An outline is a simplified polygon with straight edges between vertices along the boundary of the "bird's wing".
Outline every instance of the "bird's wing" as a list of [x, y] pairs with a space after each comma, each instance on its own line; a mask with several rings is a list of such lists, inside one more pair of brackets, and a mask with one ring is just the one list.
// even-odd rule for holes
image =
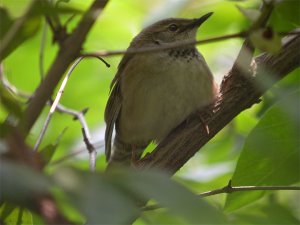
[[118, 71], [115, 76], [111, 83], [111, 91], [105, 110], [105, 120], [106, 124], [105, 137], [105, 148], [106, 160], [108, 161], [111, 155], [111, 147], [112, 135], [114, 127], [121, 110], [122, 102], [121, 88], [120, 86], [121, 84], [120, 79], [126, 65], [128, 65], [128, 61], [132, 58], [132, 55], [126, 54], [125, 54], [120, 63], [118, 67]]
[[121, 103], [122, 105], [120, 90], [120, 86], [118, 81], [113, 87], [109, 98], [106, 106], [105, 113], [106, 130], [105, 131], [105, 148], [106, 160], [108, 161], [110, 157], [111, 153], [111, 145], [113, 129], [121, 109]]

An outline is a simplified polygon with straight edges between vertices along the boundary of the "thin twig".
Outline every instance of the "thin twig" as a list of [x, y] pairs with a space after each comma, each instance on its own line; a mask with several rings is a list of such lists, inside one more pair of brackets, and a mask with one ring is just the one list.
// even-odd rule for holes
[[94, 0], [90, 7], [84, 14], [79, 22], [77, 26], [73, 31], [67, 38], [60, 41], [61, 42], [58, 53], [48, 71], [44, 79], [41, 83], [37, 88], [32, 98], [24, 112], [22, 117], [17, 125], [17, 128], [23, 135], [25, 139], [27, 137], [32, 127], [35, 123], [39, 117], [47, 102], [51, 97], [51, 96], [58, 84], [61, 79], [64, 75], [68, 68], [80, 54], [82, 47], [88, 33], [96, 21], [98, 16], [106, 5], [109, 0]]
[[34, 147], [34, 151], [37, 151], [40, 145], [45, 134], [53, 114], [56, 110], [69, 114], [73, 116], [77, 119], [78, 119], [81, 124], [83, 132], [84, 141], [89, 152], [90, 160], [89, 159], [90, 165], [90, 169], [92, 172], [95, 170], [96, 164], [96, 151], [94, 146], [90, 143], [91, 137], [90, 132], [87, 124], [84, 117], [84, 111], [79, 111], [79, 112], [75, 110], [69, 109], [59, 104], [60, 99], [62, 95], [69, 78], [70, 78], [71, 74], [75, 68], [80, 62], [83, 58], [88, 57], [95, 57], [99, 59], [108, 67], [110, 67], [110, 65], [104, 60], [101, 57], [97, 56], [81, 56], [74, 62], [69, 70], [62, 83], [55, 99], [51, 106], [50, 110], [48, 114], [39, 136]]
[[[77, 111], [66, 107], [59, 103], [56, 107], [55, 111], [71, 115], [72, 116], [79, 121], [83, 130], [84, 141], [86, 145], [86, 149], [83, 149], [70, 154], [62, 158], [51, 164], [56, 164], [66, 160], [67, 159], [72, 157], [85, 151], [88, 149], [90, 157], [90, 170], [93, 171], [95, 170], [96, 153], [97, 155], [95, 144], [90, 143], [91, 137], [91, 135], [87, 124], [84, 116], [88, 109], [84, 109], [81, 111]], [[1, 63], [0, 68], [0, 81], [6, 89], [17, 96], [24, 98], [29, 101], [31, 95], [28, 93], [19, 90], [8, 81], [5, 77], [3, 73], [3, 66]], [[102, 61], [107, 67], [111, 66], [108, 63], [99, 57], [95, 57]], [[41, 138], [40, 143], [43, 137], [41, 135], [45, 135], [45, 132], [47, 128], [48, 127], [45, 127], [44, 131], [42, 131], [39, 138]], [[48, 116], [47, 118], [44, 126], [48, 125], [51, 119], [51, 115], [48, 120]], [[48, 103], [52, 108], [54, 102], [50, 100]], [[99, 145], [102, 146], [104, 145]]]
[[3, 65], [1, 62], [0, 67], [0, 81], [5, 89], [6, 89], [13, 94], [20, 97], [27, 99], [27, 100], [30, 99], [31, 95], [29, 93], [22, 91], [18, 89], [8, 81], [3, 72]]
[[[234, 186], [236, 187], [231, 186], [231, 180], [225, 187], [218, 189], [217, 189], [210, 191], [204, 192], [200, 194], [197, 195], [202, 198], [215, 195], [222, 194], [229, 194], [234, 192], [251, 191], [271, 191], [290, 190], [295, 190], [299, 191], [300, 190], [300, 186]], [[162, 208], [162, 206], [158, 204], [154, 204], [152, 205], [146, 206], [141, 209], [144, 211], [154, 210], [157, 209]]]
[[191, 40], [179, 42], [167, 44], [161, 45], [163, 46], [153, 47], [148, 47], [136, 49], [126, 50], [106, 51], [105, 50], [96, 52], [94, 53], [82, 53], [83, 56], [92, 56], [97, 57], [95, 56], [103, 57], [119, 55], [127, 54], [140, 54], [159, 51], [172, 49], [185, 46], [192, 45], [205, 44], [235, 38], [242, 38], [247, 36], [247, 32], [238, 32], [240, 33], [236, 33], [217, 37], [207, 38], [209, 39], [199, 40], [197, 41]]
[[59, 104], [56, 109], [57, 111], [72, 115], [76, 119], [78, 119], [82, 127], [83, 139], [86, 146], [87, 151], [88, 150], [90, 158], [89, 163], [90, 167], [90, 171], [93, 172], [95, 171], [96, 163], [96, 153], [97, 155], [96, 149], [90, 140], [91, 140], [91, 136], [89, 128], [85, 119], [84, 114], [88, 111], [86, 110], [78, 111], [70, 109], [67, 108]]
[[[169, 44], [164, 44], [163, 46], [155, 47], [148, 47], [136, 49], [125, 50], [121, 50], [109, 51], [103, 50], [95, 52], [84, 52], [81, 54], [82, 56], [99, 57], [107, 57], [119, 55], [122, 55], [126, 53], [131, 54], [141, 54], [160, 51], [173, 49], [175, 48], [182, 47], [190, 45], [196, 45], [214, 43], [214, 42], [223, 41], [230, 39], [237, 38], [245, 38], [249, 35], [247, 31], [243, 31], [241, 32], [236, 33], [220, 36], [214, 37], [196, 41], [192, 40], [180, 42]], [[300, 34], [300, 31], [292, 31], [290, 32], [278, 32], [279, 35], [282, 36], [293, 34]]]
[[[89, 152], [90, 158], [89, 163], [90, 161], [90, 171], [95, 171], [96, 161], [96, 153], [97, 153], [94, 147], [90, 142], [91, 138], [90, 132], [84, 116], [85, 112], [69, 109], [60, 104], [57, 104], [52, 113], [56, 110], [60, 112], [62, 112], [74, 116], [74, 118], [78, 119], [82, 127], [84, 139], [84, 141]], [[43, 80], [44, 74], [44, 69], [43, 60], [47, 31], [47, 23], [45, 22], [43, 29], [42, 37], [41, 41], [39, 59], [40, 73], [41, 81]], [[45, 126], [43, 128], [39, 138], [36, 144], [34, 149], [37, 150], [45, 134], [46, 130], [51, 118], [51, 109], [50, 110], [50, 111], [46, 120]], [[70, 74], [78, 63], [84, 58], [82, 57], [75, 62], [73, 69], [71, 66]], [[110, 65], [104, 60], [100, 57], [96, 57], [99, 59], [108, 67], [110, 67]], [[56, 22], [59, 26], [61, 24], [57, 15]], [[55, 6], [56, 7], [58, 6], [58, 2]], [[53, 102], [51, 108], [53, 107], [54, 102]], [[62, 91], [65, 88], [63, 87]], [[58, 101], [59, 103], [59, 98]]]
[[96, 159], [97, 153], [93, 144], [91, 144], [90, 140], [91, 138], [87, 132], [89, 130], [85, 130], [83, 127], [82, 129], [83, 139], [89, 152], [89, 163], [90, 161], [89, 167], [91, 172], [94, 172], [96, 167]]
[[224, 188], [218, 189], [211, 191], [205, 192], [198, 195], [201, 197], [205, 197], [214, 195], [218, 194], [227, 193], [229, 194], [234, 192], [251, 191], [259, 191], [284, 190], [300, 190], [300, 187], [298, 186], [238, 186], [234, 187], [230, 186], [225, 186]]
[[[62, 163], [77, 156], [78, 155], [83, 153], [86, 152], [86, 145], [84, 148], [80, 147], [80, 148], [75, 150], [70, 153], [69, 153], [54, 161], [50, 162], [50, 164], [48, 165], [53, 166]], [[104, 142], [102, 139], [101, 141], [93, 142], [93, 147], [94, 145], [95, 149], [103, 149], [104, 147]]]
[[46, 120], [38, 138], [36, 144], [35, 142], [34, 151], [37, 151], [42, 140], [48, 127], [50, 121], [55, 110], [56, 109], [62, 95], [68, 80], [71, 74], [80, 61], [84, 58], [83, 57], [79, 57], [72, 65], [64, 79], [62, 83], [55, 99], [53, 103], [47, 116]]
[[53, 166], [64, 162], [76, 156], [85, 152], [86, 152], [86, 148], [82, 149], [80, 149], [76, 151], [74, 151], [52, 162], [51, 161], [49, 165]]
[[47, 6], [51, 9], [51, 13], [49, 13], [45, 14], [46, 21], [49, 25], [52, 31], [53, 35], [53, 42], [57, 41], [60, 45], [64, 39], [68, 36], [66, 32], [66, 27], [64, 27], [61, 23], [60, 19], [57, 13], [57, 11], [58, 5], [60, 1], [59, 1], [55, 3], [54, 2], [53, 0], [49, 0], [49, 2], [45, 1], [44, 4], [49, 5]]

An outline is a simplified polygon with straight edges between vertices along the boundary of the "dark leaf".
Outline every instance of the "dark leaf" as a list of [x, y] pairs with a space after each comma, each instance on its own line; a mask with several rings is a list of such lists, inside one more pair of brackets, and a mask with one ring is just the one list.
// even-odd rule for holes
[[275, 10], [280, 16], [282, 20], [287, 20], [291, 22], [291, 23], [295, 25], [295, 27], [299, 27], [300, 25], [300, 15], [299, 11], [300, 7], [300, 1], [290, 0], [285, 0], [281, 1], [276, 5]]
[[129, 221], [135, 215], [139, 212], [133, 200], [118, 189], [118, 187], [114, 186], [105, 180], [103, 175], [86, 173], [68, 169], [61, 169], [54, 177], [57, 183], [65, 192], [69, 200], [87, 219], [87, 224], [123, 224]]
[[122, 224], [130, 222], [132, 218], [138, 217], [139, 213], [138, 205], [142, 206], [145, 199], [153, 199], [169, 209], [173, 214], [183, 218], [190, 223], [205, 224], [225, 224], [226, 220], [220, 212], [183, 187], [170, 180], [169, 177], [157, 172], [140, 172], [132, 170], [123, 169], [119, 171], [112, 171], [106, 174], [89, 174], [68, 169], [62, 170], [55, 175], [56, 181], [68, 194], [71, 202], [87, 217], [88, 224]]
[[167, 208], [174, 214], [182, 217], [191, 223], [196, 224], [225, 224], [226, 220], [220, 212], [201, 199], [199, 197], [173, 181], [166, 175], [161, 172], [145, 172], [129, 171], [125, 173], [113, 174], [112, 178], [114, 182], [118, 182], [122, 186], [142, 199], [155, 199], [160, 204]]
[[[289, 185], [294, 183], [300, 181], [300, 176], [299, 172], [300, 160], [299, 156], [300, 152], [300, 147], [299, 131], [300, 125], [299, 116], [300, 112], [299, 101], [299, 91], [292, 95], [288, 96], [283, 100], [271, 107], [261, 119], [257, 125], [248, 136], [236, 167], [232, 180], [232, 186], [255, 185]], [[262, 197], [265, 192], [261, 191], [241, 193], [233, 193], [227, 196], [225, 207], [228, 210], [234, 210], [246, 205]]]
[[44, 147], [40, 152], [41, 159], [43, 160], [45, 166], [46, 165], [51, 161], [51, 160], [55, 152], [57, 147], [58, 147], [61, 140], [66, 130], [67, 129], [64, 129], [53, 144], [50, 144]]
[[268, 225], [281, 224], [290, 225], [299, 224], [300, 221], [293, 214], [291, 209], [285, 205], [280, 204], [273, 200], [269, 201], [269, 202], [261, 204], [256, 204], [252, 206], [249, 206], [242, 210], [232, 213], [231, 218], [234, 218], [232, 222], [233, 224], [242, 225], [240, 224], [247, 225], [259, 225], [263, 224]]
[[24, 204], [28, 203], [28, 200], [35, 198], [40, 195], [47, 193], [50, 187], [51, 183], [46, 177], [31, 168], [21, 164], [17, 164], [2, 160], [0, 161], [1, 165], [0, 177], [1, 189], [0, 202], [4, 201], [17, 203]]
[[[34, 15], [28, 18], [21, 27], [16, 33], [17, 34], [13, 37], [8, 37], [7, 35], [16, 22], [19, 22], [20, 18], [15, 20], [11, 19], [6, 9], [2, 8], [1, 7], [0, 14], [0, 36], [1, 52], [0, 52], [2, 61], [5, 58], [21, 44], [26, 40], [36, 34], [39, 29], [41, 21], [41, 17], [39, 16], [34, 16]], [[7, 39], [9, 39], [12, 38], [8, 45]], [[7, 45], [3, 47], [3, 44]], [[4, 43], [3, 40], [7, 41]]]
[[21, 107], [18, 101], [5, 87], [0, 84], [0, 103], [1, 107], [5, 108], [6, 109], [8, 113], [13, 115], [17, 118], [20, 118], [22, 114], [22, 112]]

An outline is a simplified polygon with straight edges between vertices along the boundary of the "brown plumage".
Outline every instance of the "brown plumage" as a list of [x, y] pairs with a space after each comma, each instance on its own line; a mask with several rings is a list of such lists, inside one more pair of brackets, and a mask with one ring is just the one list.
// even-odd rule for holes
[[[145, 147], [152, 141], [159, 142], [168, 135], [168, 133], [184, 120], [188, 115], [202, 108], [213, 101], [216, 93], [215, 84], [211, 73], [204, 59], [194, 46], [186, 46], [173, 49], [134, 55], [126, 53], [119, 64], [118, 71], [113, 80], [111, 86], [111, 93], [105, 111], [105, 121], [107, 126], [105, 136], [105, 150], [107, 159], [110, 165], [117, 163], [125, 164], [129, 164], [133, 154], [140, 157]], [[189, 40], [195, 40], [196, 33], [198, 28], [212, 13], [209, 13], [198, 19], [166, 19], [158, 22], [146, 28], [138, 35], [133, 40], [128, 49], [138, 49], [146, 47], [155, 47], [177, 42]], [[113, 148], [111, 148], [112, 134], [115, 126], [116, 134], [114, 141]]]

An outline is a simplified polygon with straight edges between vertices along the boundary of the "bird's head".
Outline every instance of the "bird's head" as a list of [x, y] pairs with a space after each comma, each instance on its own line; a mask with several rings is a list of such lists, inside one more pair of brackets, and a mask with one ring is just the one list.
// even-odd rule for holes
[[138, 34], [134, 40], [134, 45], [139, 46], [149, 45], [155, 44], [159, 45], [159, 44], [176, 42], [190, 40], [195, 40], [197, 31], [201, 24], [207, 20], [213, 13], [212, 12], [204, 15], [199, 18], [195, 19], [191, 19], [171, 18], [162, 20], [155, 23], [145, 28]]

